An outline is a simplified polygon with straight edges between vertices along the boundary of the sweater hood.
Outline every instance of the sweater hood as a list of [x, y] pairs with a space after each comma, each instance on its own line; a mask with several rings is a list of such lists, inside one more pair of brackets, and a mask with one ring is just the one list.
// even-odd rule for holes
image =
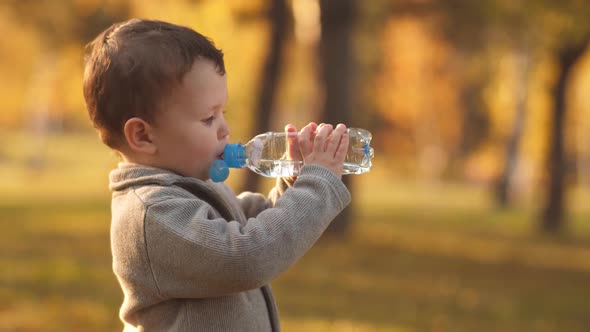
[[118, 164], [118, 168], [111, 171], [109, 175], [109, 189], [114, 192], [126, 190], [127, 188], [135, 186], [152, 185], [156, 185], [169, 186], [175, 183], [194, 183], [196, 182], [204, 184], [207, 182], [196, 179], [182, 176], [171, 171], [154, 167], [131, 163], [122, 162]]

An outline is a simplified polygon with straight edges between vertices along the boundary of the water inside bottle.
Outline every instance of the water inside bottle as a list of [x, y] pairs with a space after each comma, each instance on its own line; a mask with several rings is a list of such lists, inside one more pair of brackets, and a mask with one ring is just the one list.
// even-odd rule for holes
[[[300, 168], [304, 165], [302, 161], [286, 160], [270, 160], [265, 159], [257, 161], [256, 166], [258, 167], [251, 169], [260, 175], [268, 177], [281, 177], [298, 176]], [[344, 162], [342, 175], [351, 174], [361, 174], [369, 171], [371, 167], [364, 167], [361, 165], [349, 162]]]
[[347, 174], [362, 174], [369, 171], [371, 168], [370, 166], [366, 166], [362, 164], [358, 164], [350, 162], [344, 162], [344, 165], [342, 174], [346, 175]]
[[302, 167], [303, 163], [302, 161], [286, 160], [274, 160], [263, 159], [256, 161], [256, 168], [251, 169], [255, 172], [263, 176], [270, 177], [282, 177], [297, 176], [301, 167]]

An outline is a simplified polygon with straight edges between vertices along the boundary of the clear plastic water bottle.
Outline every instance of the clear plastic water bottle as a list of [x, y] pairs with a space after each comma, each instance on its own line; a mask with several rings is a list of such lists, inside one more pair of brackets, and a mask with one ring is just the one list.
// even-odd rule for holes
[[[256, 136], [246, 144], [227, 144], [224, 151], [223, 160], [216, 161], [210, 171], [211, 179], [216, 182], [223, 182], [229, 174], [228, 168], [240, 168], [247, 167], [258, 174], [267, 177], [284, 177], [297, 176], [304, 163], [300, 160], [290, 160], [287, 154], [288, 143], [286, 132], [268, 132]], [[374, 151], [370, 146], [372, 136], [369, 131], [357, 128], [348, 128], [349, 146], [345, 160], [342, 174], [360, 174], [368, 172], [371, 168]], [[298, 133], [293, 132], [288, 134], [295, 135]]]

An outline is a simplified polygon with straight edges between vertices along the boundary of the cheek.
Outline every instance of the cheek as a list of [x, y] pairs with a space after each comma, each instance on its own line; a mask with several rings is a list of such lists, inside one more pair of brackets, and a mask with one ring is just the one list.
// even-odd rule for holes
[[[200, 156], [209, 156], [212, 150], [214, 150], [216, 146], [216, 142], [214, 141], [208, 136], [200, 134], [194, 134], [200, 132], [195, 131], [191, 137], [187, 139], [187, 144], [190, 145], [190, 150], [194, 153], [198, 154]], [[194, 129], [197, 130], [199, 129]]]
[[160, 138], [163, 144], [168, 151], [165, 152], [175, 154], [177, 159], [179, 157], [178, 154], [185, 154], [188, 156], [192, 151], [187, 150], [193, 150], [194, 140], [191, 136], [192, 129], [187, 126], [178, 125], [174, 127], [167, 128], [167, 130], [162, 132]]

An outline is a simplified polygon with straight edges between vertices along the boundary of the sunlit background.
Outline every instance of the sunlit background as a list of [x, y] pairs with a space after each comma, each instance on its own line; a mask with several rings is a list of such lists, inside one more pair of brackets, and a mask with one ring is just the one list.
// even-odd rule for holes
[[[373, 132], [374, 166], [368, 174], [344, 177], [353, 194], [353, 203], [312, 250], [273, 284], [284, 331], [586, 331], [590, 323], [590, 142], [590, 2], [583, 0], [448, 0], [225, 0], [0, 0], [0, 250], [0, 331], [115, 331], [123, 329], [117, 313], [123, 297], [111, 268], [109, 236], [110, 214], [109, 170], [117, 166], [117, 156], [100, 142], [88, 119], [81, 91], [84, 45], [110, 24], [134, 17], [159, 19], [193, 28], [212, 39], [225, 54], [230, 96], [227, 114], [234, 142], [245, 142], [261, 131], [281, 131], [287, 122], [301, 127], [311, 121], [349, 124]], [[268, 190], [274, 183], [246, 170], [233, 170], [228, 183], [235, 190]]]

